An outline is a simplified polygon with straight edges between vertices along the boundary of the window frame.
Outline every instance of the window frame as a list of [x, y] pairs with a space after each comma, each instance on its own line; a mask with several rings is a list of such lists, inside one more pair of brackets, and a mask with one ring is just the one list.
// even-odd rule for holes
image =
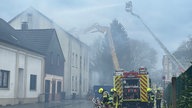
[[76, 69], [78, 66], [78, 55], [76, 53], [75, 59], [76, 57], [75, 63]]
[[[6, 70], [0, 70], [0, 74], [3, 76], [0, 76], [1, 84], [0, 83], [0, 88], [5, 89], [9, 88], [9, 83], [10, 75], [10, 71]], [[4, 80], [5, 82], [4, 76], [5, 78], [5, 72], [7, 75], [6, 84], [4, 86]]]
[[[34, 74], [30, 74], [30, 88], [29, 89], [30, 89], [30, 91], [36, 91], [37, 90], [37, 75]], [[34, 81], [36, 82], [34, 83], [35, 85], [34, 86], [32, 85], [32, 76], [35, 76], [35, 80], [33, 80]], [[33, 87], [34, 87], [34, 88]]]

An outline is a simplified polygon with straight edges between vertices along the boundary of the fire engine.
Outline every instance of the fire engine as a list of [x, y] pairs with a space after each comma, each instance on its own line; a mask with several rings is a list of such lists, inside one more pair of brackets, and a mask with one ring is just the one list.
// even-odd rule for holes
[[117, 56], [115, 51], [115, 47], [113, 41], [110, 27], [105, 26], [101, 26], [97, 23], [87, 29], [86, 32], [92, 30], [92, 29], [96, 29], [97, 30], [93, 32], [98, 32], [105, 33], [106, 36], [108, 40], [111, 51], [112, 59], [115, 71], [115, 73], [113, 77], [113, 85], [122, 101], [120, 105], [124, 108], [130, 107], [129, 108], [133, 107], [133, 108], [137, 107], [142, 106], [142, 108], [145, 108], [145, 106], [147, 107], [148, 100], [147, 89], [149, 86], [149, 76], [146, 68], [145, 67], [141, 67], [139, 70], [139, 72], [131, 71], [132, 72], [127, 72], [123, 70], [121, 70], [119, 64]]
[[147, 107], [148, 100], [147, 89], [150, 85], [150, 81], [148, 73], [146, 68], [142, 67], [140, 69], [139, 67], [139, 72], [133, 71], [128, 72], [126, 71], [116, 71], [114, 77], [114, 86], [116, 89], [118, 94], [121, 98], [121, 104], [122, 108], [131, 108], [131, 107], [135, 108], [140, 107], [144, 108]]

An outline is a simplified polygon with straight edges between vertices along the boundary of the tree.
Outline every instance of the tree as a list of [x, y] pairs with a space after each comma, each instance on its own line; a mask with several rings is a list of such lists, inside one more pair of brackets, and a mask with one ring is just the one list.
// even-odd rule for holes
[[[145, 66], [149, 69], [148, 70], [152, 69], [155, 65], [156, 61], [156, 51], [152, 48], [145, 42], [132, 39], [128, 38], [128, 36], [122, 24], [117, 21], [118, 20], [113, 20], [113, 21], [110, 26], [111, 28], [111, 32], [114, 44], [120, 67], [121, 68], [127, 71], [136, 70], [141, 66]], [[94, 72], [97, 72], [101, 74], [100, 79], [101, 83], [110, 84], [112, 85], [112, 82], [113, 74], [115, 70], [113, 65], [111, 53], [109, 43], [108, 45], [107, 37], [105, 36], [102, 42], [98, 51], [96, 51], [96, 54], [93, 60], [94, 63], [93, 64], [91, 67]], [[96, 47], [97, 46], [92, 47], [95, 49]], [[97, 45], [99, 44], [94, 44]]]
[[174, 53], [173, 53], [178, 60], [186, 67], [188, 67], [192, 64], [189, 63], [192, 61], [192, 37], [188, 37], [190, 38], [188, 40], [183, 42]]
[[128, 67], [129, 58], [128, 60], [129, 54], [129, 39], [127, 34], [122, 24], [120, 23], [116, 20], [115, 20], [111, 23], [110, 28], [111, 26], [111, 32], [115, 48], [117, 56], [117, 57], [119, 61], [120, 68], [125, 69], [129, 68]]
[[[108, 47], [108, 46], [104, 37], [103, 40], [99, 39], [95, 41], [95, 42], [91, 47], [92, 51], [91, 55], [90, 66], [91, 73], [94, 79], [94, 84], [108, 84], [108, 85], [112, 84], [112, 75], [113, 73], [111, 72], [114, 72], [113, 67], [110, 51], [110, 49], [106, 47]], [[108, 76], [110, 77], [105, 77]], [[96, 80], [98, 81], [95, 81]]]
[[133, 39], [129, 41], [130, 54], [129, 59], [129, 67], [132, 69], [137, 69], [141, 66], [143, 66], [147, 67], [149, 71], [153, 70], [157, 61], [156, 58], [156, 54], [157, 54], [155, 50], [149, 46], [150, 45], [143, 41], [133, 40]]
[[149, 69], [151, 69], [155, 66], [156, 60], [156, 51], [152, 48], [145, 42], [144, 41], [140, 41], [128, 38], [128, 36], [122, 24], [120, 23], [116, 20], [114, 20], [111, 25], [111, 30], [113, 39], [115, 46], [116, 51], [119, 61], [120, 67], [126, 70], [136, 70], [141, 66], [145, 66]]

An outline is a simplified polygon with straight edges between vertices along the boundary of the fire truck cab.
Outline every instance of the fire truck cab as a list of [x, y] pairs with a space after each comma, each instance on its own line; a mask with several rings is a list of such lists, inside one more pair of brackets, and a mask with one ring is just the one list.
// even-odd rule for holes
[[139, 68], [139, 72], [133, 71], [128, 72], [124, 71], [120, 73], [122, 74], [117, 73], [114, 77], [114, 86], [116, 89], [118, 93], [122, 100], [121, 106], [123, 107], [121, 108], [135, 108], [139, 107], [143, 108], [147, 107], [148, 100], [147, 89], [149, 86], [149, 78], [148, 74], [147, 69], [143, 67], [144, 68]]

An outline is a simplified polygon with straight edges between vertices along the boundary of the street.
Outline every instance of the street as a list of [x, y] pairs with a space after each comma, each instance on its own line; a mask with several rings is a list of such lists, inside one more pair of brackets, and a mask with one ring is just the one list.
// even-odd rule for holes
[[65, 100], [63, 101], [56, 102], [46, 103], [41, 103], [25, 104], [16, 105], [8, 106], [1, 106], [0, 108], [92, 108], [93, 105], [91, 101], [85, 100]]
[[2, 0], [0, 7], [0, 103], [0, 108], [101, 108], [112, 108], [177, 108], [192, 108], [192, 15], [191, 0], [176, 1], [172, 0], [149, 0], [145, 1], [139, 0], [127, 0], [123, 1], [117, 0], [43, 0], [13, 0], [9, 2]]

